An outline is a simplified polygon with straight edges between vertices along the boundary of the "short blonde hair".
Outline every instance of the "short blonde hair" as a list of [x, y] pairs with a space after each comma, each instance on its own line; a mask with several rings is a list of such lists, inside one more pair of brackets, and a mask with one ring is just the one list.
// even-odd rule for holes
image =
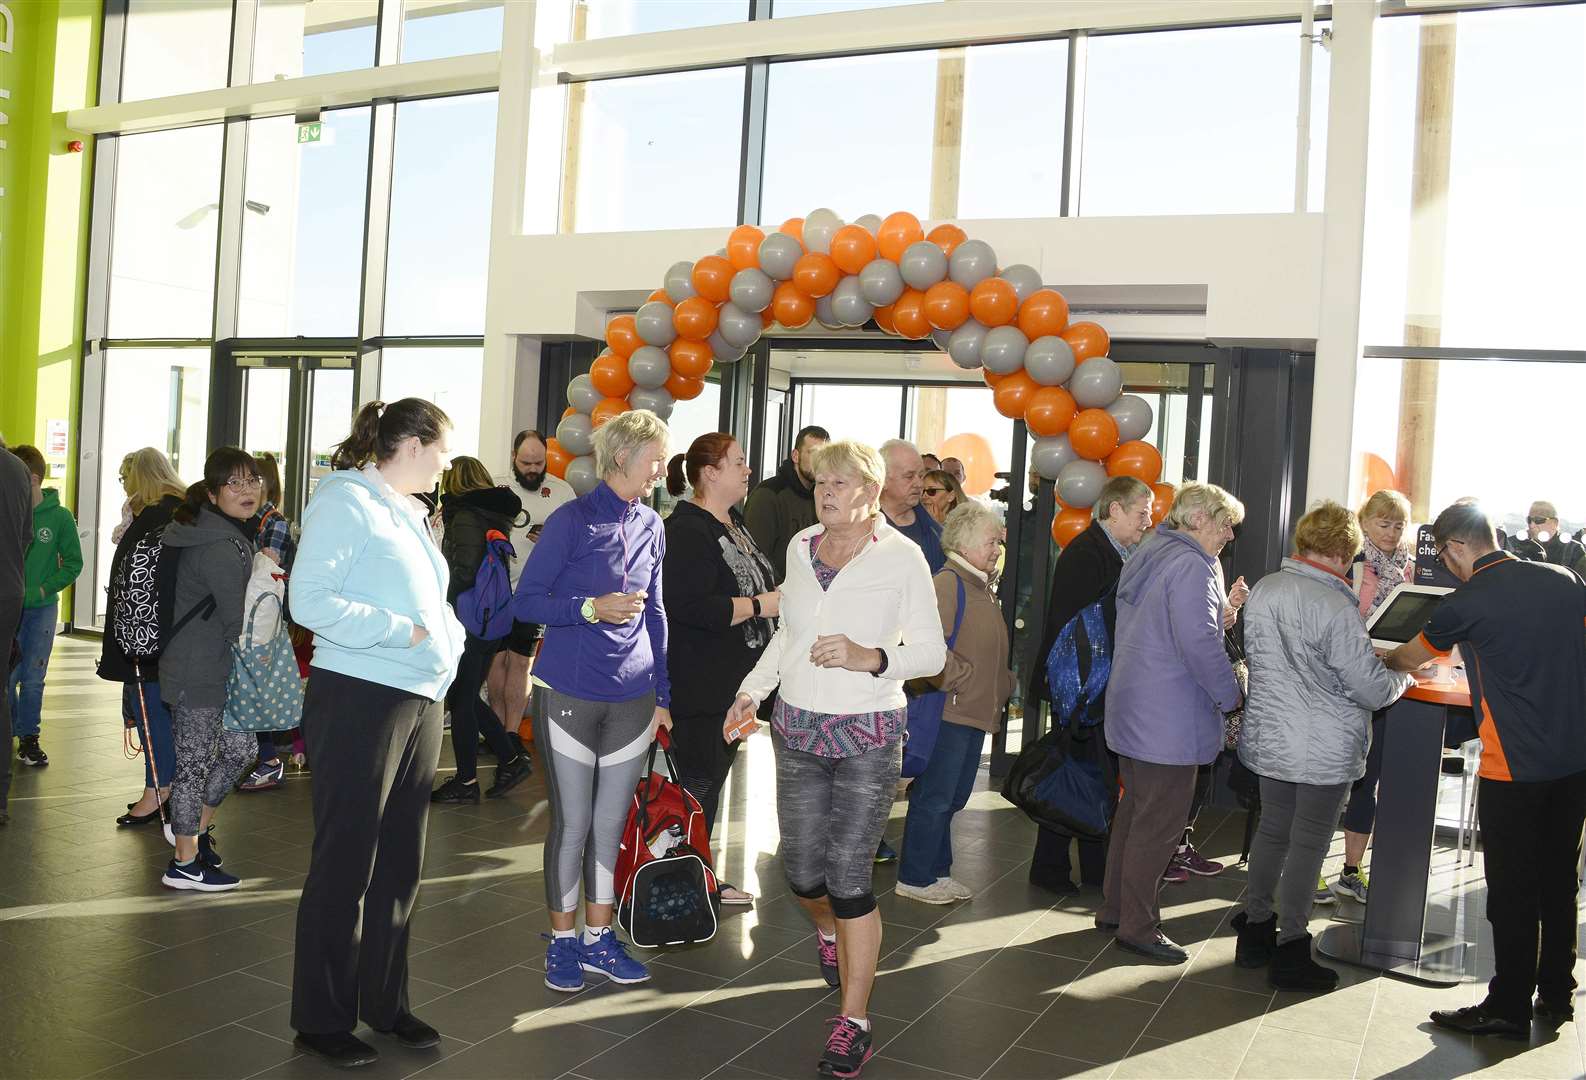
[[1410, 517], [1411, 509], [1409, 501], [1402, 493], [1392, 489], [1384, 489], [1373, 493], [1359, 511], [1358, 518], [1362, 523], [1369, 519], [1378, 518], [1408, 524]]
[[954, 552], [962, 554], [971, 546], [994, 530], [1000, 530], [1005, 527], [1001, 516], [984, 504], [971, 500], [960, 504], [947, 515], [943, 523], [941, 542], [944, 552]]
[[596, 471], [603, 478], [621, 471], [635, 452], [650, 443], [659, 442], [664, 453], [669, 444], [669, 428], [653, 411], [630, 409], [605, 422], [596, 428], [593, 436]]
[[1191, 528], [1191, 519], [1199, 515], [1204, 515], [1220, 524], [1236, 525], [1242, 521], [1245, 513], [1244, 504], [1216, 484], [1188, 483], [1178, 489], [1172, 506], [1162, 521], [1162, 525], [1169, 529], [1180, 530]]
[[811, 474], [830, 473], [843, 473], [860, 481], [861, 485], [874, 485], [877, 493], [872, 500], [871, 511], [875, 512], [879, 507], [880, 489], [885, 482], [886, 466], [880, 454], [869, 445], [853, 440], [845, 439], [826, 443], [814, 451], [810, 465]]
[[495, 487], [494, 481], [486, 467], [476, 458], [468, 456], [459, 456], [453, 459], [443, 478], [442, 485], [443, 493], [447, 495], [459, 495], [469, 491]]
[[1331, 501], [1323, 501], [1310, 509], [1300, 520], [1295, 529], [1294, 542], [1296, 554], [1303, 556], [1309, 554], [1351, 561], [1362, 548], [1363, 536], [1359, 520], [1342, 505]]
[[129, 499], [137, 509], [158, 504], [166, 495], [184, 498], [187, 488], [174, 469], [166, 455], [153, 447], [145, 447], [127, 454], [122, 460], [120, 474]]

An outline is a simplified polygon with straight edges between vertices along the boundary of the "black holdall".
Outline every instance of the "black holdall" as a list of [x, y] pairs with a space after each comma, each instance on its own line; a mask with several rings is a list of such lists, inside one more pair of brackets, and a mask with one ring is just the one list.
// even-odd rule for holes
[[1079, 734], [1066, 727], [1054, 727], [1020, 752], [1004, 781], [1001, 794], [1039, 826], [1084, 840], [1101, 840], [1106, 837], [1115, 803], [1116, 782], [1100, 724], [1092, 725]]

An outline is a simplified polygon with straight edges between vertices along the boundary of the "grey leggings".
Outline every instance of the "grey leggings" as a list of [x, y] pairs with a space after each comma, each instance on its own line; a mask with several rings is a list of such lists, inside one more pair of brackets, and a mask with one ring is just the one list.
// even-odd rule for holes
[[893, 805], [902, 762], [902, 739], [852, 757], [829, 758], [791, 748], [773, 731], [776, 768], [778, 822], [784, 871], [792, 891], [806, 900], [828, 895], [836, 918], [849, 919], [863, 917], [876, 907], [871, 881], [875, 854]]
[[1280, 944], [1306, 936], [1320, 871], [1351, 784], [1345, 783], [1322, 786], [1293, 783], [1260, 777], [1260, 823], [1252, 844], [1248, 866], [1246, 912], [1249, 922], [1265, 922], [1276, 908], [1278, 915], [1278, 939]]
[[613, 873], [633, 794], [646, 763], [655, 704], [653, 693], [620, 704], [583, 700], [537, 685], [534, 690], [534, 729], [536, 746], [540, 750], [549, 798], [549, 829], [544, 848], [544, 879], [549, 910], [572, 913], [577, 906], [581, 878], [587, 903], [606, 904], [614, 902]]
[[237, 780], [254, 763], [259, 748], [256, 733], [226, 731], [221, 724], [222, 708], [196, 708], [185, 705], [185, 694], [170, 708], [176, 762], [170, 796], [171, 826], [175, 836], [193, 836], [198, 834], [202, 809], [219, 807]]

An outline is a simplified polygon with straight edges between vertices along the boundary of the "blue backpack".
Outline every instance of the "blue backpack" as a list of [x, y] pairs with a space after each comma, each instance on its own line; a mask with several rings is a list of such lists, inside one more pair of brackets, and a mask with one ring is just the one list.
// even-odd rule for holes
[[454, 609], [461, 623], [469, 633], [484, 640], [498, 640], [507, 636], [514, 624], [511, 610], [512, 590], [509, 566], [516, 553], [508, 537], [499, 530], [491, 529], [485, 533], [485, 551], [475, 575], [474, 585], [457, 596]]
[[1111, 645], [1100, 601], [1096, 601], [1081, 610], [1062, 628], [1046, 660], [1046, 669], [1051, 696], [1053, 727], [1065, 727], [1072, 721], [1081, 727], [1092, 726], [1100, 720], [1097, 707], [1109, 681], [1111, 665]]

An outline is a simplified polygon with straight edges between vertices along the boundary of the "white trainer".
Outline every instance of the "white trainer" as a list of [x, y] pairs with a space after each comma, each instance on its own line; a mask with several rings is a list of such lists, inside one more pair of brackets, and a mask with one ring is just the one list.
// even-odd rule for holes
[[929, 904], [942, 905], [950, 904], [960, 899], [946, 883], [944, 879], [940, 879], [928, 886], [914, 886], [899, 882], [896, 887], [896, 894], [901, 897]]

